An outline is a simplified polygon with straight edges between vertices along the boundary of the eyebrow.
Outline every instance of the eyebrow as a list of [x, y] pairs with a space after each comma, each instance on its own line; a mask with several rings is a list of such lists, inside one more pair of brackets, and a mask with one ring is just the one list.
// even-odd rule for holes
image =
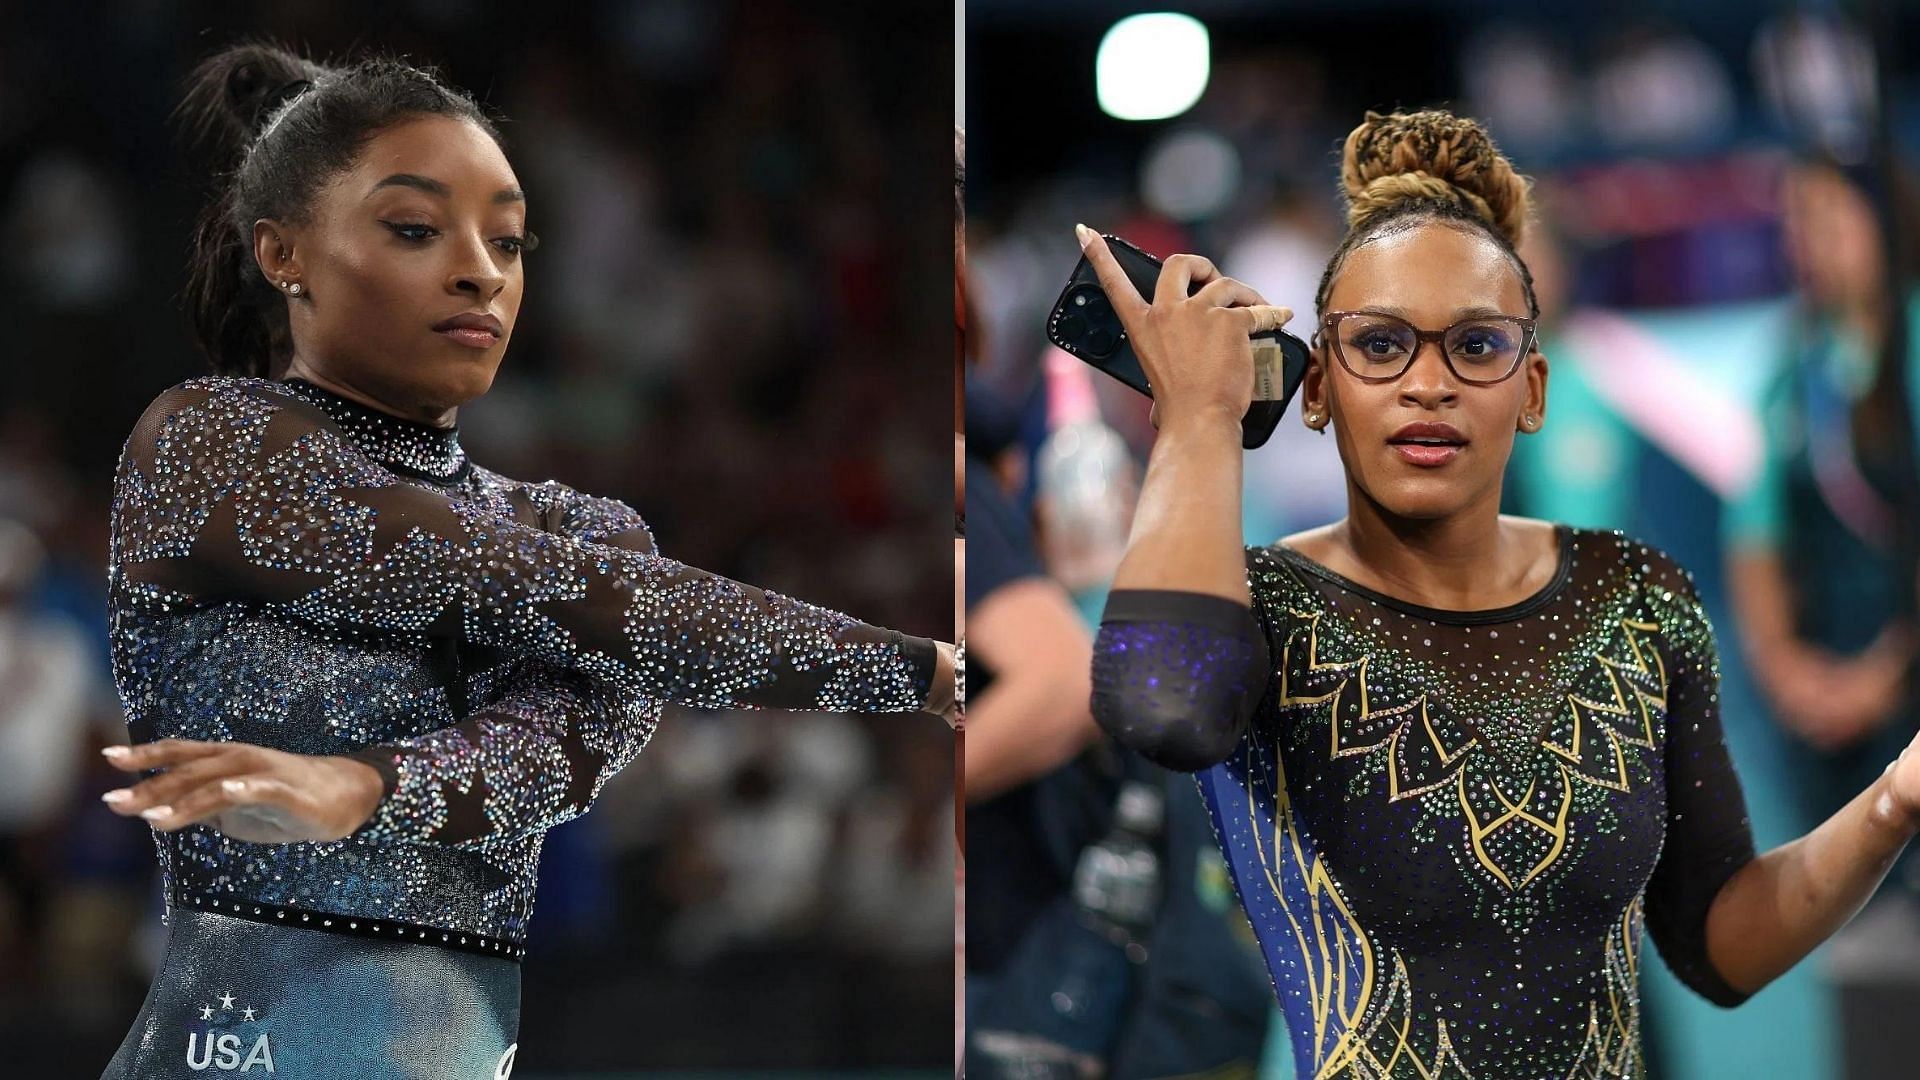
[[[1498, 308], [1484, 305], [1471, 305], [1457, 308], [1452, 312], [1452, 320], [1457, 321], [1463, 319], [1508, 315]], [[1373, 313], [1393, 316], [1411, 322], [1412, 318], [1407, 309], [1389, 305], [1374, 305], [1359, 309]]]
[[[406, 173], [399, 173], [387, 177], [374, 185], [368, 197], [383, 188], [393, 186], [412, 188], [443, 198], [451, 197], [451, 189], [444, 183], [422, 175]], [[524, 202], [526, 197], [523, 191], [517, 188], [507, 188], [496, 192], [491, 201], [495, 204], [504, 204]]]

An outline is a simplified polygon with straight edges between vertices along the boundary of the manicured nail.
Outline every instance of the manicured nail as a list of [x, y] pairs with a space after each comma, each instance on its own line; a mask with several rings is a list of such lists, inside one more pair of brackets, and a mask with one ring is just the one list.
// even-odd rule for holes
[[113, 745], [102, 749], [101, 754], [111, 761], [122, 761], [131, 753], [127, 746]]
[[139, 816], [149, 821], [156, 821], [171, 815], [173, 810], [170, 805], [163, 805], [150, 808], [141, 812]]
[[1089, 228], [1083, 224], [1076, 223], [1075, 228], [1075, 232], [1080, 246], [1083, 250], [1087, 248], [1091, 241], [1093, 234]]
[[104, 793], [101, 797], [102, 801], [113, 806], [124, 804], [133, 798], [133, 792], [129, 789], [116, 789]]
[[236, 797], [245, 794], [247, 784], [243, 781], [236, 779], [230, 779], [222, 782], [222, 789], [225, 794]]

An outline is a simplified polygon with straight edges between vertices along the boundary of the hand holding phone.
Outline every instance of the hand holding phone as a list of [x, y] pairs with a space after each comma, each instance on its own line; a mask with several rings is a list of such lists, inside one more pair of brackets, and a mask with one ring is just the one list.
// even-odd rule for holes
[[1195, 255], [1176, 256], [1164, 263], [1118, 237], [1101, 238], [1089, 233], [1079, 264], [1048, 319], [1049, 341], [1155, 400], [1159, 409], [1203, 409], [1217, 404], [1242, 415], [1242, 446], [1251, 449], [1264, 444], [1277, 426], [1308, 365], [1308, 347], [1301, 340], [1278, 329], [1291, 313], [1267, 304], [1252, 288], [1220, 274], [1210, 262]]

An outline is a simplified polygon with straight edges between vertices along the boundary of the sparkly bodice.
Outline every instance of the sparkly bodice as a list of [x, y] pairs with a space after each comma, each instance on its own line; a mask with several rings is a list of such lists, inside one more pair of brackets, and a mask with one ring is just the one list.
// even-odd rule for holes
[[1249, 551], [1254, 613], [1224, 600], [1173, 593], [1116, 593], [1096, 654], [1096, 716], [1124, 740], [1195, 769], [1245, 909], [1264, 950], [1304, 1077], [1642, 1078], [1636, 968], [1644, 923], [1679, 977], [1716, 1001], [1740, 1000], [1705, 959], [1705, 913], [1720, 885], [1754, 854], [1742, 797], [1719, 734], [1715, 643], [1688, 577], [1664, 556], [1616, 534], [1561, 529], [1561, 561], [1555, 580], [1526, 602], [1495, 611], [1460, 613], [1420, 608], [1364, 588], [1281, 546]]
[[116, 479], [109, 588], [113, 671], [135, 741], [169, 737], [245, 741], [308, 754], [352, 754], [382, 771], [387, 794], [368, 826], [341, 842], [268, 846], [234, 842], [203, 826], [157, 836], [170, 905], [343, 933], [386, 936], [517, 958], [531, 907], [543, 831], [587, 809], [604, 780], [643, 748], [665, 703], [912, 712], [926, 697], [935, 662], [931, 644], [687, 567], [655, 553], [651, 533], [631, 508], [551, 483], [515, 482], [468, 461], [455, 431], [399, 420], [301, 382], [206, 378], [168, 390], [146, 413], [128, 443]]

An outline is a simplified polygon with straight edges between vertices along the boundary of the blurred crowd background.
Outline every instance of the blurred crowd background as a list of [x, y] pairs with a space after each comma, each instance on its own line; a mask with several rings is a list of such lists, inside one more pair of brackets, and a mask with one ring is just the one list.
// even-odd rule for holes
[[[0, 386], [0, 1035], [10, 1076], [97, 1076], [133, 1018], [161, 944], [160, 887], [148, 830], [103, 812], [97, 747], [126, 737], [104, 659], [107, 510], [114, 462], [138, 412], [164, 387], [204, 372], [178, 303], [192, 221], [206, 190], [168, 121], [184, 75], [200, 57], [243, 36], [264, 35], [331, 58], [370, 48], [432, 64], [499, 112], [543, 247], [529, 258], [526, 305], [496, 389], [459, 417], [468, 453], [509, 477], [552, 478], [633, 504], [651, 523], [666, 555], [910, 632], [947, 638], [953, 628], [946, 547], [948, 382], [936, 369], [948, 276], [948, 10], [923, 4], [604, 0], [580, 4], [97, 2], [0, 4], [0, 317], [8, 353]], [[519, 1071], [530, 1077], [696, 1068], [940, 1069], [952, 1051], [953, 741], [940, 723], [809, 714], [671, 713], [646, 754], [608, 786], [596, 811], [550, 834], [527, 964]]]
[[[1309, 333], [1316, 282], [1344, 227], [1336, 180], [1340, 141], [1366, 111], [1445, 105], [1481, 118], [1536, 188], [1540, 216], [1524, 253], [1540, 286], [1543, 347], [1553, 362], [1545, 432], [1519, 441], [1506, 492], [1510, 512], [1627, 531], [1669, 551], [1694, 572], [1720, 635], [1725, 723], [1762, 849], [1802, 834], [1862, 788], [1915, 732], [1916, 384], [1920, 384], [1911, 163], [1920, 125], [1920, 8], [1886, 2], [1543, 3], [1199, 0], [1156, 7], [1192, 16], [1207, 35], [1198, 99], [1163, 119], [1119, 119], [1130, 91], [1178, 80], [1177, 63], [1103, 57], [1102, 42], [1143, 5], [1105, 0], [1056, 5], [973, 0], [967, 22], [969, 651], [1006, 686], [1029, 685], [1032, 654], [1083, 658], [1126, 533], [1133, 488], [1151, 438], [1145, 400], [1046, 344], [1043, 320], [1076, 262], [1075, 221], [1124, 237], [1159, 255], [1194, 250], [1296, 313], [1295, 333]], [[1187, 778], [1144, 771], [1099, 739], [1081, 697], [993, 701], [991, 687], [973, 697], [966, 769], [970, 1052], [1016, 1061], [1035, 1049], [997, 1030], [982, 1005], [1034, 971], [1035, 927], [1108, 888], [1157, 876], [1164, 901], [1122, 990], [1139, 1009], [1175, 998], [1192, 1027], [1138, 1013], [1072, 1065], [1124, 1075], [1290, 1075], [1265, 982]], [[1719, 1011], [1684, 991], [1646, 950], [1643, 1023], [1656, 1077], [1824, 1080], [1913, 1075], [1899, 1018], [1920, 1005], [1920, 879], [1903, 863], [1861, 918], [1804, 964], [1737, 1011]], [[1294, 411], [1269, 445], [1248, 455], [1245, 535], [1256, 545], [1342, 516], [1346, 493], [1334, 440], [1310, 438]], [[1068, 948], [1053, 934], [1051, 963], [1101, 971], [1100, 941]], [[1012, 540], [988, 574], [982, 523], [990, 502]], [[1119, 857], [1158, 844], [1158, 870], [1116, 878]], [[1156, 23], [1148, 45], [1170, 49], [1193, 25]], [[1059, 985], [1060, 998], [1115, 1011], [1084, 986]], [[1154, 790], [1163, 813], [1128, 815]]]

